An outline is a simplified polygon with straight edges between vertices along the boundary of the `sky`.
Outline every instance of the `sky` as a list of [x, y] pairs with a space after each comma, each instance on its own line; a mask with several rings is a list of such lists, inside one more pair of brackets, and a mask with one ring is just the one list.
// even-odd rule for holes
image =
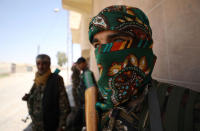
[[[51, 58], [53, 66], [57, 64], [56, 53], [59, 51], [64, 52], [68, 55], [70, 53], [69, 48], [71, 44], [71, 34], [70, 34], [68, 17], [69, 15], [68, 11], [62, 8], [62, 0], [0, 0], [0, 62], [9, 62], [20, 63], [35, 64], [35, 58], [38, 52], [38, 46], [39, 48], [39, 53], [44, 53], [48, 54]], [[80, 48], [79, 44], [73, 44], [73, 62], [81, 55]], [[56, 12], [53, 10], [57, 7], [60, 11]]]

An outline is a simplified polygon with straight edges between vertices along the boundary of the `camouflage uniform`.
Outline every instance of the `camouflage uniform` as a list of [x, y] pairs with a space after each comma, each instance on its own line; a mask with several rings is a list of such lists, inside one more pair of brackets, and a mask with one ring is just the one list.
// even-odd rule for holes
[[[160, 82], [153, 80], [157, 94], [158, 99], [160, 107], [162, 124], [164, 131], [200, 131], [200, 93], [184, 88], [170, 84]], [[142, 99], [137, 102], [137, 104], [133, 103], [130, 101], [101, 114], [101, 126], [103, 131], [130, 131], [128, 130], [135, 131], [151, 131], [150, 124], [150, 113], [148, 100], [147, 93]]]
[[[29, 113], [31, 117], [32, 121], [32, 127], [33, 131], [44, 131], [43, 111], [43, 104], [44, 90], [46, 87], [46, 85], [40, 86], [37, 87], [35, 83], [34, 83], [30, 91], [30, 96], [27, 103], [28, 103], [28, 107]], [[69, 115], [70, 109], [68, 98], [65, 90], [64, 83], [62, 77], [58, 77], [59, 79], [59, 115], [59, 124], [58, 128], [62, 128], [65, 127], [66, 123], [66, 120], [68, 113]]]
[[74, 99], [75, 105], [77, 108], [79, 105], [79, 101], [77, 91], [77, 89], [80, 83], [80, 72], [74, 65], [71, 69], [73, 73], [72, 73], [71, 77], [72, 83], [72, 94]]

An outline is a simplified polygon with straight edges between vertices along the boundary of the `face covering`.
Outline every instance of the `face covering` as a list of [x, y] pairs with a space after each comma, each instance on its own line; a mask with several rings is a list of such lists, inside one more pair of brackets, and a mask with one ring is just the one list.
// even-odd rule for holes
[[100, 93], [104, 100], [104, 104], [100, 103], [97, 103], [97, 107], [100, 107], [102, 110], [111, 108], [118, 105], [122, 104], [131, 99], [137, 99], [142, 93], [144, 89], [146, 84], [151, 81], [151, 74], [157, 57], [153, 54], [152, 47], [153, 43], [152, 36], [152, 32], [149, 23], [148, 19], [144, 13], [139, 9], [134, 7], [130, 7], [121, 5], [114, 5], [116, 6], [111, 6], [104, 9], [96, 16], [91, 20], [89, 28], [89, 39], [91, 43], [95, 34], [103, 31], [110, 30], [126, 34], [133, 39], [128, 40], [110, 43], [106, 43], [98, 46], [95, 50], [95, 55], [99, 70], [100, 76], [98, 83], [97, 82]]
[[120, 47], [124, 47], [130, 43], [124, 42], [116, 42], [114, 43], [110, 43], [104, 44], [100, 46], [95, 49], [96, 60], [98, 65], [100, 76], [99, 80], [98, 81], [98, 85], [99, 91], [100, 91], [103, 98], [106, 99], [110, 97], [112, 102], [114, 106], [123, 103], [129, 99], [132, 98], [137, 98], [142, 92], [145, 84], [149, 82], [151, 79], [151, 75], [154, 65], [155, 61], [155, 57], [153, 53], [151, 48], [129, 48], [125, 49]]

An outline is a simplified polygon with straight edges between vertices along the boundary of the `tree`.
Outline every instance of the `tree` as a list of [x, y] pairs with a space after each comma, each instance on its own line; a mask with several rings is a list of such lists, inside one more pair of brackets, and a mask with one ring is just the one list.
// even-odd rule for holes
[[65, 64], [68, 60], [65, 53], [63, 52], [58, 51], [56, 56], [57, 58], [57, 64], [62, 67], [64, 64], [65, 66]]

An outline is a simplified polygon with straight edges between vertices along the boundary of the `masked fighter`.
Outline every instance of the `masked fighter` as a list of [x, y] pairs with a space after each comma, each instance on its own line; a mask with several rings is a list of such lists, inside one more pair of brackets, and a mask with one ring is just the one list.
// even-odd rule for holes
[[98, 85], [98, 89], [101, 95], [101, 99], [95, 104], [98, 112], [99, 120], [98, 124], [99, 130], [112, 131], [110, 130], [117, 131], [163, 131], [161, 130], [170, 131], [187, 131], [200, 130], [200, 96], [197, 92], [170, 84], [162, 83], [152, 79], [151, 75], [156, 61], [156, 57], [154, 54], [152, 49], [153, 45], [152, 32], [147, 16], [140, 9], [121, 5], [114, 6], [111, 6], [104, 9], [96, 16], [91, 20], [89, 27], [89, 39], [92, 45], [94, 46], [96, 59], [98, 65], [100, 76], [97, 85]]

